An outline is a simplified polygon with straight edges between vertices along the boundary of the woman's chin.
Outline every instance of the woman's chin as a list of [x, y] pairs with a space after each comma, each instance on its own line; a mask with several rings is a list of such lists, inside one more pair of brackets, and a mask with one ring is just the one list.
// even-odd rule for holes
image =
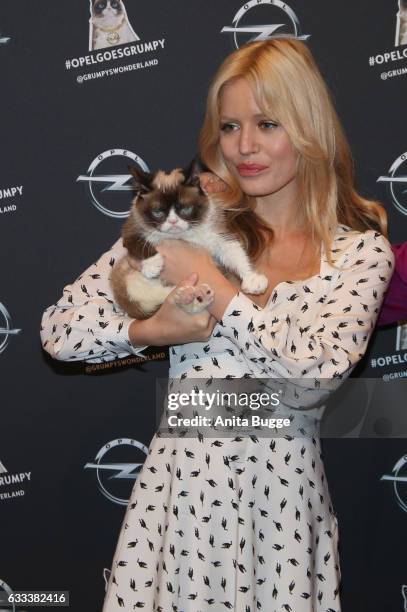
[[245, 181], [239, 181], [239, 185], [241, 189], [247, 196], [252, 197], [261, 197], [265, 196], [270, 195], [272, 190], [268, 189], [264, 186], [260, 184], [256, 184], [255, 182]]
[[264, 180], [259, 176], [245, 176], [235, 175], [235, 178], [239, 185], [239, 186], [244, 193], [249, 196], [259, 196], [267, 195], [270, 191], [269, 186], [265, 184]]

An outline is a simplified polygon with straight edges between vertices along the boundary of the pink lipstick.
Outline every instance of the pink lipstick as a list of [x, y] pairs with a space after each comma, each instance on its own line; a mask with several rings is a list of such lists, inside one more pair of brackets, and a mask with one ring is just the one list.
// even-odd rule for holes
[[255, 176], [267, 168], [268, 167], [263, 165], [257, 164], [239, 164], [237, 167], [238, 173], [242, 176]]

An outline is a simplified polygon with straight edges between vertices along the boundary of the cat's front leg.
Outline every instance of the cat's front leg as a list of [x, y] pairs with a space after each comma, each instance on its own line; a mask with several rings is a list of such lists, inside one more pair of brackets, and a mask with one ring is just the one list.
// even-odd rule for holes
[[161, 254], [157, 253], [156, 254], [142, 261], [141, 268], [141, 273], [147, 278], [157, 278], [160, 274], [164, 266], [164, 260]]
[[231, 240], [223, 244], [223, 248], [220, 248], [216, 258], [228, 269], [238, 275], [242, 282], [241, 288], [246, 293], [257, 295], [264, 293], [268, 285], [268, 280], [266, 276], [255, 272], [247, 254], [240, 243], [236, 240]]
[[256, 295], [261, 294], [265, 292], [268, 286], [268, 280], [266, 276], [253, 271], [247, 273], [242, 277], [242, 281], [241, 288], [243, 292], [250, 294]]
[[196, 314], [202, 311], [213, 302], [214, 296], [214, 291], [206, 284], [204, 283], [197, 286], [190, 286], [188, 285], [177, 288], [174, 293], [174, 301], [181, 309], [190, 314]]

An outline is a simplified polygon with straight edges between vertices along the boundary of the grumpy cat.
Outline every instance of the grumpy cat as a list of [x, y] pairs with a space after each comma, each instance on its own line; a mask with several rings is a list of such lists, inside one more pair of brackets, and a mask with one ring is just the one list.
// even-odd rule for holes
[[[261, 294], [267, 289], [268, 279], [263, 275], [256, 273], [241, 243], [230, 232], [221, 206], [200, 188], [198, 169], [193, 163], [187, 171], [177, 169], [168, 174], [161, 171], [152, 174], [146, 173], [136, 168], [131, 168], [136, 193], [129, 216], [124, 225], [122, 232], [123, 244], [131, 257], [141, 262], [140, 271], [131, 266], [127, 255], [120, 259], [113, 268], [110, 280], [115, 300], [125, 312], [137, 319], [146, 319], [154, 314], [174, 287], [169, 286], [159, 278], [164, 264], [162, 257], [155, 248], [162, 240], [179, 239], [207, 248], [219, 267], [237, 276], [242, 282], [242, 291], [253, 294]], [[195, 287], [180, 287], [174, 294], [175, 303], [188, 313], [201, 312], [213, 299], [213, 292], [206, 284]]]
[[132, 42], [139, 40], [139, 38], [132, 28], [128, 19], [123, 0], [91, 0], [90, 5], [91, 16], [90, 21], [89, 51]]
[[397, 13], [397, 17], [396, 36], [395, 45], [399, 46], [407, 44], [407, 0], [398, 0], [398, 4], [399, 12]]

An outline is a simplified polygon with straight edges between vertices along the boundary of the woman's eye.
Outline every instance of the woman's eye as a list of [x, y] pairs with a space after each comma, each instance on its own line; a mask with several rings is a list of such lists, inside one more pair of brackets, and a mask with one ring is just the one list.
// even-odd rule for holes
[[233, 131], [239, 127], [235, 124], [229, 123], [224, 123], [222, 124], [221, 125], [220, 130], [227, 133]]
[[259, 123], [259, 127], [260, 127], [267, 130], [270, 129], [272, 129], [278, 127], [278, 125], [276, 122], [268, 120], [264, 120]]

